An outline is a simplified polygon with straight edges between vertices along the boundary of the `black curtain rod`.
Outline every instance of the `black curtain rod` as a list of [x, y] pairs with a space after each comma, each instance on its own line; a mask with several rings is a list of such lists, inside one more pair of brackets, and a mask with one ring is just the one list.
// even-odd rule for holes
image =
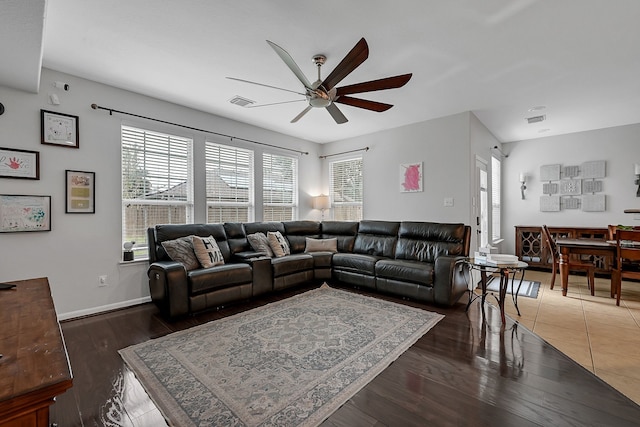
[[300, 154], [307, 155], [310, 153], [298, 150], [274, 145], [253, 140], [237, 137], [216, 132], [171, 122], [163, 120], [118, 110], [100, 106], [94, 103], [90, 105], [92, 109], [99, 109], [109, 111], [109, 114], [117, 113], [167, 124], [192, 130], [211, 134], [228, 138], [232, 141], [235, 139], [237, 140], [251, 143], [275, 148], [283, 150], [292, 151]]
[[368, 151], [369, 149], [369, 147], [363, 147], [365, 148], [356, 149], [348, 151], [337, 153], [326, 155], [322, 155], [318, 157], [321, 159], [325, 159], [329, 157], [345, 154], [346, 154], [359, 151]]

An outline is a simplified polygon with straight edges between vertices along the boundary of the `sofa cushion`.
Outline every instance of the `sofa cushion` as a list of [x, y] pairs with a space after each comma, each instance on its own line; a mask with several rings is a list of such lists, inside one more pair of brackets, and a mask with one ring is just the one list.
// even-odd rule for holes
[[248, 241], [250, 245], [254, 251], [263, 253], [269, 257], [273, 257], [274, 253], [270, 246], [269, 241], [267, 237], [263, 232], [257, 232], [246, 236]]
[[358, 229], [359, 223], [354, 221], [324, 221], [321, 226], [322, 228], [322, 238], [337, 238], [337, 248], [339, 252], [353, 252], [354, 244]]
[[398, 230], [400, 225], [400, 222], [376, 221], [367, 221], [363, 220], [360, 223], [354, 245], [353, 253], [366, 254], [390, 258], [394, 257], [396, 247]]
[[272, 259], [273, 276], [276, 277], [313, 269], [314, 267], [313, 257], [308, 254], [294, 254], [286, 256]]
[[331, 263], [334, 252], [311, 252], [307, 254], [312, 255], [314, 268], [331, 268], [332, 263]]
[[237, 222], [228, 222], [223, 225], [225, 233], [227, 237], [228, 244], [230, 248], [231, 254], [235, 255], [236, 253], [241, 252], [245, 252], [251, 250], [249, 243], [247, 240], [243, 223]]
[[301, 220], [297, 221], [284, 221], [283, 224], [285, 231], [283, 234], [285, 235], [290, 247], [291, 253], [300, 253], [304, 252], [305, 246], [305, 241], [306, 237], [316, 238], [320, 238], [321, 228], [320, 222], [307, 220]]
[[202, 268], [188, 272], [188, 280], [191, 293], [196, 294], [206, 292], [231, 286], [249, 283], [252, 281], [252, 270], [250, 264], [240, 263], [219, 265], [209, 268]]
[[434, 265], [430, 263], [416, 261], [396, 260], [383, 259], [376, 263], [375, 268], [375, 273], [377, 277], [392, 279], [407, 282], [411, 282], [430, 286], [433, 285], [434, 273]]
[[274, 256], [278, 257], [282, 257], [291, 253], [289, 245], [287, 241], [283, 235], [278, 231], [274, 232], [268, 232], [267, 236], [269, 244], [273, 252]]
[[383, 258], [373, 255], [341, 253], [337, 253], [333, 255], [332, 261], [334, 270], [345, 270], [370, 275], [375, 275], [375, 263]]
[[222, 253], [215, 240], [212, 236], [206, 237], [192, 236], [192, 243], [195, 254], [202, 267], [207, 268], [212, 267], [217, 265], [221, 265], [225, 263]]
[[316, 239], [307, 237], [305, 241], [305, 253], [314, 252], [337, 252], [337, 238], [321, 239]]
[[188, 271], [200, 268], [200, 264], [195, 253], [192, 244], [191, 237], [187, 236], [172, 240], [161, 242], [162, 246], [170, 258], [174, 261], [182, 263], [187, 271]]
[[399, 236], [396, 248], [395, 255], [396, 259], [402, 259], [428, 262], [433, 263], [437, 257], [443, 255], [465, 255], [465, 224], [456, 224], [421, 222], [402, 222], [398, 234]]

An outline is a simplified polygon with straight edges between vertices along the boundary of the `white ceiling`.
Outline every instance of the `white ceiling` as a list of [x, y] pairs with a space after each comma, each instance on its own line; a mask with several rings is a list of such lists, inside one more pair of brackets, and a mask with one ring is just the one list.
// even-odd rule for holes
[[[1, 0], [0, 5], [0, 81], [2, 85], [35, 92], [39, 89], [40, 65], [53, 69], [312, 141], [329, 142], [471, 110], [500, 141], [506, 142], [640, 122], [640, 0], [397, 0], [326, 0], [321, 2], [277, 0], [184, 0], [171, 2], [152, 0]], [[303, 98], [294, 94], [225, 79], [230, 76], [293, 90], [302, 90], [301, 84], [264, 40], [271, 40], [287, 50], [311, 82], [317, 79], [311, 56], [321, 53], [328, 57], [322, 73], [326, 76], [362, 36], [369, 42], [369, 59], [341, 82], [340, 86], [411, 72], [414, 78], [403, 88], [355, 95], [395, 106], [382, 114], [339, 104], [350, 122], [338, 126], [324, 109], [313, 109], [296, 124], [289, 123], [307, 104], [300, 102], [247, 109], [228, 103], [236, 94], [264, 105]], [[547, 121], [529, 125], [525, 118], [545, 113]], [[127, 110], [127, 105], [109, 105], [113, 108]], [[546, 106], [543, 110], [528, 112], [535, 106]]]

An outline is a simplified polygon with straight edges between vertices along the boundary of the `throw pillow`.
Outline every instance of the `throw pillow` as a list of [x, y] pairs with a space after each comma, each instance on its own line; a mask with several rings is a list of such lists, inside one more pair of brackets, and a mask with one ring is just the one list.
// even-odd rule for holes
[[182, 263], [187, 271], [199, 268], [200, 264], [194, 252], [191, 240], [191, 236], [190, 236], [162, 242], [161, 243], [163, 247], [171, 259], [174, 261]]
[[337, 238], [321, 239], [307, 238], [305, 240], [305, 252], [318, 252], [322, 251], [331, 252], [337, 252]]
[[268, 232], [267, 237], [271, 248], [273, 252], [276, 257], [281, 257], [290, 254], [290, 248], [288, 243], [284, 236], [278, 231], [274, 232]]
[[271, 257], [275, 256], [269, 244], [267, 236], [264, 233], [258, 232], [246, 236], [253, 250], [257, 252], [265, 253], [267, 256]]
[[192, 236], [192, 242], [194, 250], [198, 260], [203, 267], [206, 268], [224, 264], [224, 258], [220, 249], [215, 240], [212, 236], [206, 237]]

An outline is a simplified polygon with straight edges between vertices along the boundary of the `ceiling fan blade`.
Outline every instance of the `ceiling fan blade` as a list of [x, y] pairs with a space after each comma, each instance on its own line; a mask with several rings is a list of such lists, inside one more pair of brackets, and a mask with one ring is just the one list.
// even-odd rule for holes
[[268, 40], [266, 41], [280, 57], [296, 76], [304, 86], [304, 87], [311, 90], [311, 84], [290, 55], [282, 48], [276, 44]]
[[412, 73], [385, 78], [360, 83], [336, 88], [338, 96], [374, 91], [398, 88], [403, 86], [412, 78]]
[[299, 99], [301, 100], [296, 100], [277, 102], [265, 104], [251, 105], [246, 106], [245, 108], [257, 108], [261, 107], [277, 105], [298, 102], [306, 101], [306, 99]]
[[337, 124], [343, 124], [347, 122], [348, 122], [348, 120], [335, 104], [331, 103], [329, 106], [325, 107]]
[[291, 123], [295, 123], [299, 120], [308, 112], [313, 108], [311, 105], [309, 105], [300, 113], [293, 119], [292, 118]]
[[305, 93], [303, 93], [291, 90], [273, 86], [265, 84], [255, 82], [237, 78], [231, 77], [225, 77], [228, 79], [237, 81], [256, 85], [270, 88], [293, 93], [300, 95], [305, 96]]
[[374, 111], [378, 112], [382, 112], [389, 109], [394, 106], [390, 104], [383, 103], [367, 100], [346, 96], [341, 96], [337, 98], [332, 102], [340, 103], [356, 107]]
[[360, 40], [343, 59], [325, 79], [322, 84], [324, 88], [328, 91], [334, 87], [343, 79], [354, 70], [368, 58], [369, 51], [367, 42], [363, 37]]

